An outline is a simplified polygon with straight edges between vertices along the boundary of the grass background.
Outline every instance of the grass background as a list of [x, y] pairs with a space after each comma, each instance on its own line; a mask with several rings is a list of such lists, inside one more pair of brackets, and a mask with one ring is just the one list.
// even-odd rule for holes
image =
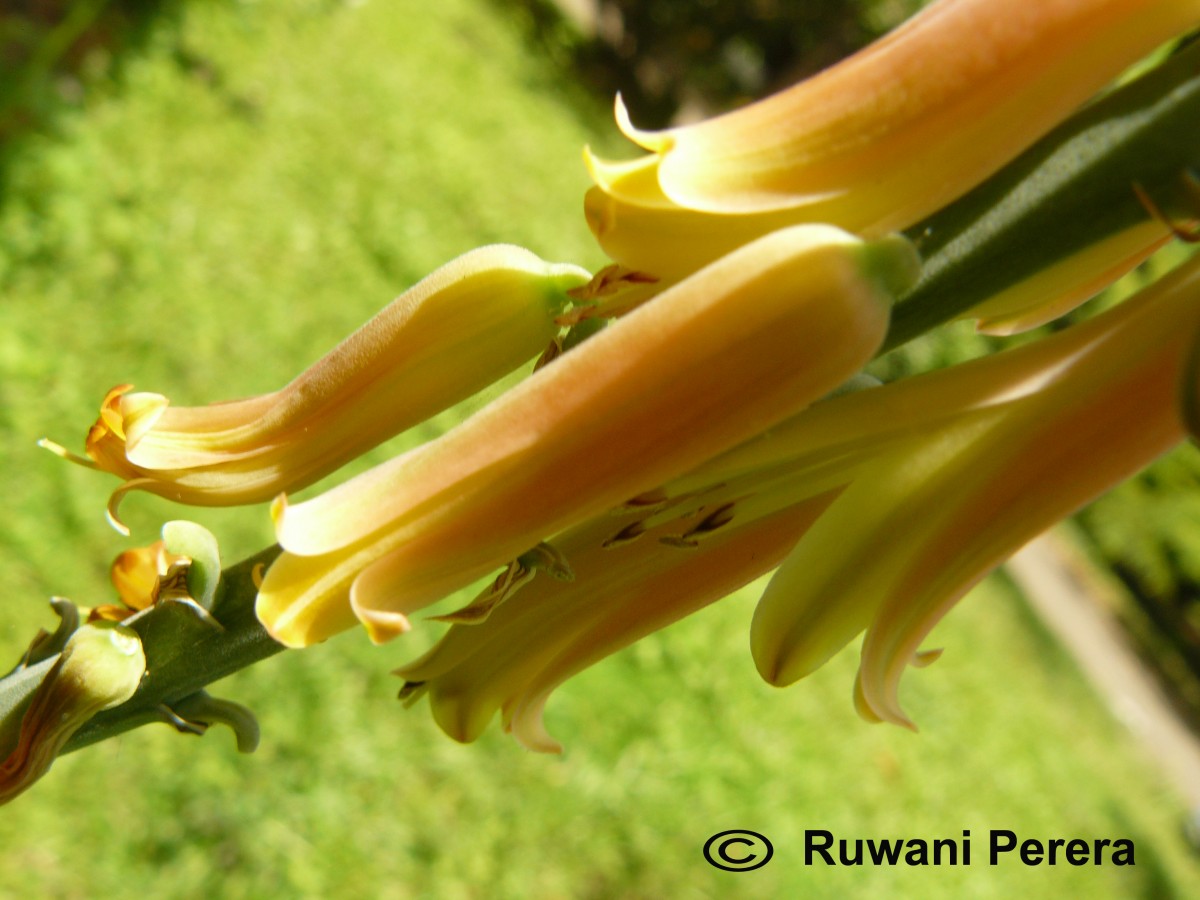
[[[856, 651], [848, 650], [808, 682], [781, 692], [759, 682], [747, 653], [750, 590], [584, 673], [552, 699], [547, 723], [568, 749], [562, 759], [528, 754], [495, 729], [475, 746], [461, 747], [438, 733], [423, 706], [402, 710], [388, 670], [421, 649], [429, 634], [375, 649], [359, 634], [270, 660], [217, 688], [259, 712], [265, 738], [257, 755], [242, 758], [219, 730], [198, 742], [155, 725], [60, 760], [45, 781], [0, 813], [0, 894], [18, 897], [263, 897], [759, 897], [763, 896], [1182, 897], [1200, 893], [1200, 868], [1178, 833], [1182, 811], [1164, 782], [1097, 702], [1009, 585], [997, 577], [978, 590], [933, 636], [946, 657], [905, 681], [905, 703], [924, 730], [918, 735], [859, 722], [849, 702]], [[107, 387], [127, 380], [188, 405], [274, 389], [428, 271], [475, 245], [517, 242], [549, 259], [601, 264], [579, 214], [586, 179], [578, 154], [583, 142], [613, 146], [608, 114], [533, 50], [503, 7], [474, 0], [290, 3], [197, 3], [153, 33], [122, 75], [48, 136], [23, 139], [0, 185], [0, 462], [6, 517], [0, 532], [0, 581], [7, 593], [0, 648], [15, 658], [37, 626], [51, 624], [44, 598], [59, 593], [86, 605], [108, 600], [107, 562], [128, 544], [104, 525], [102, 510], [112, 479], [64, 464], [33, 446], [43, 434], [77, 447]], [[846, 838], [975, 836], [974, 866], [928, 870], [804, 867], [803, 829], [824, 828]], [[1136, 868], [986, 866], [987, 829], [1010, 828], [1027, 838], [1134, 838]], [[751, 827], [774, 840], [776, 859], [755, 873], [725, 874], [704, 864], [699, 849], [712, 832]], [[185, 512], [216, 531], [231, 562], [271, 541], [265, 509]], [[133, 495], [123, 510], [138, 542], [153, 540], [162, 521], [186, 513], [156, 498]], [[373, 454], [361, 467], [449, 422], [454, 414]]]

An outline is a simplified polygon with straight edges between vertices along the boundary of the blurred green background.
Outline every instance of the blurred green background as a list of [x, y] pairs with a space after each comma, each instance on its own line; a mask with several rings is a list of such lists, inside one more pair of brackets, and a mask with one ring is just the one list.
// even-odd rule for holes
[[[1183, 897], [1200, 895], [1200, 865], [1179, 831], [1183, 810], [1165, 781], [1096, 699], [1008, 582], [997, 576], [978, 589], [934, 634], [945, 658], [905, 681], [906, 707], [924, 729], [918, 735], [860, 722], [849, 701], [857, 650], [851, 648], [809, 681], [782, 692], [760, 683], [746, 649], [753, 589], [640, 644], [571, 681], [551, 702], [546, 722], [567, 749], [563, 758], [532, 756], [495, 729], [475, 746], [458, 746], [437, 731], [422, 704], [407, 712], [393, 698], [400, 683], [387, 672], [433, 640], [433, 622], [383, 649], [357, 634], [272, 659], [217, 686], [261, 716], [263, 747], [243, 758], [220, 729], [197, 741], [156, 725], [61, 759], [41, 785], [0, 812], [0, 895], [18, 897], [587, 897]], [[474, 246], [516, 242], [549, 259], [601, 265], [581, 217], [583, 143], [620, 153], [604, 96], [575, 76], [583, 43], [546, 21], [547, 9], [471, 0], [163, 3], [30, 3], [4, 18], [0, 175], [0, 470], [6, 517], [0, 532], [0, 582], [7, 595], [0, 650], [14, 660], [37, 627], [52, 624], [45, 598], [58, 593], [85, 605], [108, 601], [107, 562], [128, 545], [102, 519], [111, 478], [64, 464], [33, 445], [43, 435], [77, 449], [107, 387], [127, 380], [188, 405], [275, 389], [425, 273]], [[976, 836], [973, 867], [914, 869], [804, 867], [804, 829], [824, 828], [846, 838]], [[1012, 828], [1024, 838], [1133, 838], [1136, 868], [987, 866], [982, 850], [988, 828]], [[232, 562], [271, 542], [266, 509], [189, 511], [137, 494], [122, 509], [138, 543], [151, 541], [163, 520], [186, 515], [211, 527]], [[711, 833], [750, 827], [775, 842], [775, 860], [752, 874], [711, 869], [699, 852]], [[856, 41], [891, 23], [913, 4], [856, 4]], [[356, 467], [380, 460], [454, 420], [463, 409], [381, 448]]]

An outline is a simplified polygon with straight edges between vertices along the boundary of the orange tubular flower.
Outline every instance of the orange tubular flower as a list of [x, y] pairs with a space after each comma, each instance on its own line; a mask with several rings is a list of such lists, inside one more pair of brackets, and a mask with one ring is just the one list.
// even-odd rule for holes
[[116, 509], [125, 492], [142, 490], [192, 505], [218, 506], [265, 502], [284, 490], [301, 489], [388, 438], [480, 390], [544, 350], [560, 329], [554, 318], [568, 306], [567, 290], [587, 283], [590, 274], [573, 265], [548, 264], [519, 246], [495, 245], [471, 251], [429, 275], [279, 392], [205, 407], [173, 407], [160, 393], [130, 393], [131, 385], [121, 385], [108, 393], [86, 440], [87, 459], [80, 458], [45, 440], [42, 444], [69, 459], [119, 475], [125, 482], [110, 499], [109, 518], [122, 530]]
[[847, 485], [775, 574], [757, 610], [752, 629], [752, 647], [759, 670], [770, 683], [784, 685], [810, 674], [865, 627], [858, 691], [859, 710], [867, 717], [909, 726], [896, 697], [904, 668], [928, 659], [918, 648], [933, 626], [976, 582], [1037, 534], [1144, 467], [1185, 437], [1179, 399], [1196, 391], [1186, 362], [1200, 336], [1200, 259], [1195, 259], [1127, 302], [1091, 320], [1033, 344], [959, 366], [832, 400], [707, 465], [689, 478], [705, 481], [754, 471], [789, 470], [812, 491]]
[[591, 227], [604, 250], [622, 265], [667, 277], [677, 276], [762, 233], [796, 222], [829, 222], [869, 238], [914, 224], [975, 186], [1039, 138], [1121, 72], [1163, 42], [1200, 23], [1199, 0], [1052, 0], [1016, 4], [999, 0], [939, 0], [891, 34], [830, 69], [763, 101], [694, 125], [650, 133], [633, 128], [618, 97], [617, 120], [624, 134], [653, 154], [631, 162], [613, 163], [586, 156], [596, 186], [587, 195], [584, 208]]
[[761, 673], [773, 684], [788, 684], [818, 668], [864, 628], [867, 632], [856, 699], [863, 717], [909, 725], [897, 703], [898, 679], [907, 666], [930, 663], [940, 651], [920, 652], [920, 643], [939, 619], [971, 586], [1035, 534], [1141, 468], [1185, 437], [1183, 420], [1200, 392], [1200, 259], [1139, 296], [1091, 321], [1035, 344], [947, 370], [831, 398], [629, 503], [614, 515], [600, 516], [561, 535], [554, 544], [575, 570], [573, 582], [537, 579], [478, 625], [456, 625], [427, 655], [397, 671], [408, 680], [402, 697], [429, 695], [435, 720], [457, 741], [474, 741], [497, 711], [519, 742], [531, 749], [554, 752], [560, 748], [542, 725], [542, 711], [553, 689], [583, 668], [741, 586], [785, 559], [759, 605], [752, 629], [752, 647]]
[[729, 594], [776, 566], [834, 496], [832, 492], [759, 515], [753, 504], [728, 503], [729, 493], [708, 498], [708, 516], [666, 513], [660, 523], [642, 528], [646, 512], [628, 508], [619, 515], [603, 514], [566, 533], [554, 544], [571, 563], [576, 578], [570, 583], [539, 578], [493, 613], [482, 625], [456, 625], [427, 655], [397, 672], [407, 678], [406, 694], [429, 693], [435, 720], [448, 735], [461, 742], [474, 741], [499, 709], [506, 727], [524, 747], [548, 753], [562, 750], [542, 726], [542, 709], [553, 690], [569, 677], [636, 640]]
[[806, 226], [783, 230], [752, 243], [666, 291], [539, 371], [446, 435], [303, 504], [290, 506], [282, 498], [273, 509], [284, 554], [268, 569], [258, 600], [257, 613], [273, 637], [290, 646], [306, 646], [362, 621], [375, 641], [384, 641], [409, 628], [406, 615], [514, 559], [540, 542], [671, 478], [787, 417], [836, 387], [869, 360], [886, 332], [891, 296], [914, 279], [918, 262], [909, 244], [897, 237], [869, 245], [831, 226]]

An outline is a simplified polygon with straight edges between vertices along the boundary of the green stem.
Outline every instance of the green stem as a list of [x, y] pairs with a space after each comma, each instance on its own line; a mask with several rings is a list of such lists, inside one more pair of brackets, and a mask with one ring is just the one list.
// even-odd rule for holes
[[257, 564], [267, 565], [279, 554], [279, 547], [272, 547], [224, 571], [218, 586], [212, 613], [224, 630], [216, 629], [181, 604], [162, 603], [127, 623], [141, 636], [147, 660], [147, 673], [135, 696], [120, 706], [98, 714], [70, 739], [63, 752], [69, 752], [150, 722], [163, 721], [159, 705], [170, 707], [217, 680], [286, 649], [267, 634], [255, 616], [254, 603], [257, 592], [252, 573]]
[[1068, 120], [986, 182], [907, 232], [924, 259], [921, 280], [897, 303], [883, 353], [957, 317], [986, 300], [1098, 242], [1147, 220], [1150, 214], [1134, 194], [1133, 185], [1139, 183], [1167, 215], [1187, 220], [1198, 215], [1185, 190], [1183, 173], [1200, 169], [1200, 40], [1187, 47], [1141, 77], [1117, 89]]

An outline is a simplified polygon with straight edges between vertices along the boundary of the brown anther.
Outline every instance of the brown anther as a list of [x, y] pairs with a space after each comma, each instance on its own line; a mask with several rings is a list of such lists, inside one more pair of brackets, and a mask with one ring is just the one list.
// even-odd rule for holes
[[[717, 507], [696, 525], [681, 535], [669, 535], [660, 538], [660, 542], [670, 546], [689, 548], [697, 547], [701, 539], [730, 523], [734, 518], [735, 503], [730, 502]], [[696, 514], [704, 510], [703, 506]]]
[[422, 681], [406, 681], [398, 692], [397, 699], [403, 702], [415, 698], [427, 682]]
[[667, 535], [659, 538], [659, 543], [669, 546], [684, 549], [691, 549], [699, 546], [699, 541], [694, 539], [690, 539], [685, 535]]
[[637, 509], [661, 505], [670, 499], [665, 490], [658, 488], [638, 495], [627, 500], [623, 505], [624, 508]]
[[645, 533], [646, 528], [643, 522], [639, 521], [635, 521], [624, 527], [614, 535], [603, 542], [602, 547], [605, 549], [610, 549], [628, 544], [640, 538]]
[[572, 299], [585, 302], [613, 294], [627, 286], [656, 283], [659, 279], [651, 274], [630, 269], [614, 264], [599, 270], [589, 282], [566, 292]]
[[724, 504], [716, 509], [688, 534], [706, 534], [719, 529], [733, 520], [735, 504], [731, 502]]
[[533, 371], [536, 372], [560, 356], [563, 352], [562, 341], [561, 337], [555, 337], [547, 346], [535, 363]]

